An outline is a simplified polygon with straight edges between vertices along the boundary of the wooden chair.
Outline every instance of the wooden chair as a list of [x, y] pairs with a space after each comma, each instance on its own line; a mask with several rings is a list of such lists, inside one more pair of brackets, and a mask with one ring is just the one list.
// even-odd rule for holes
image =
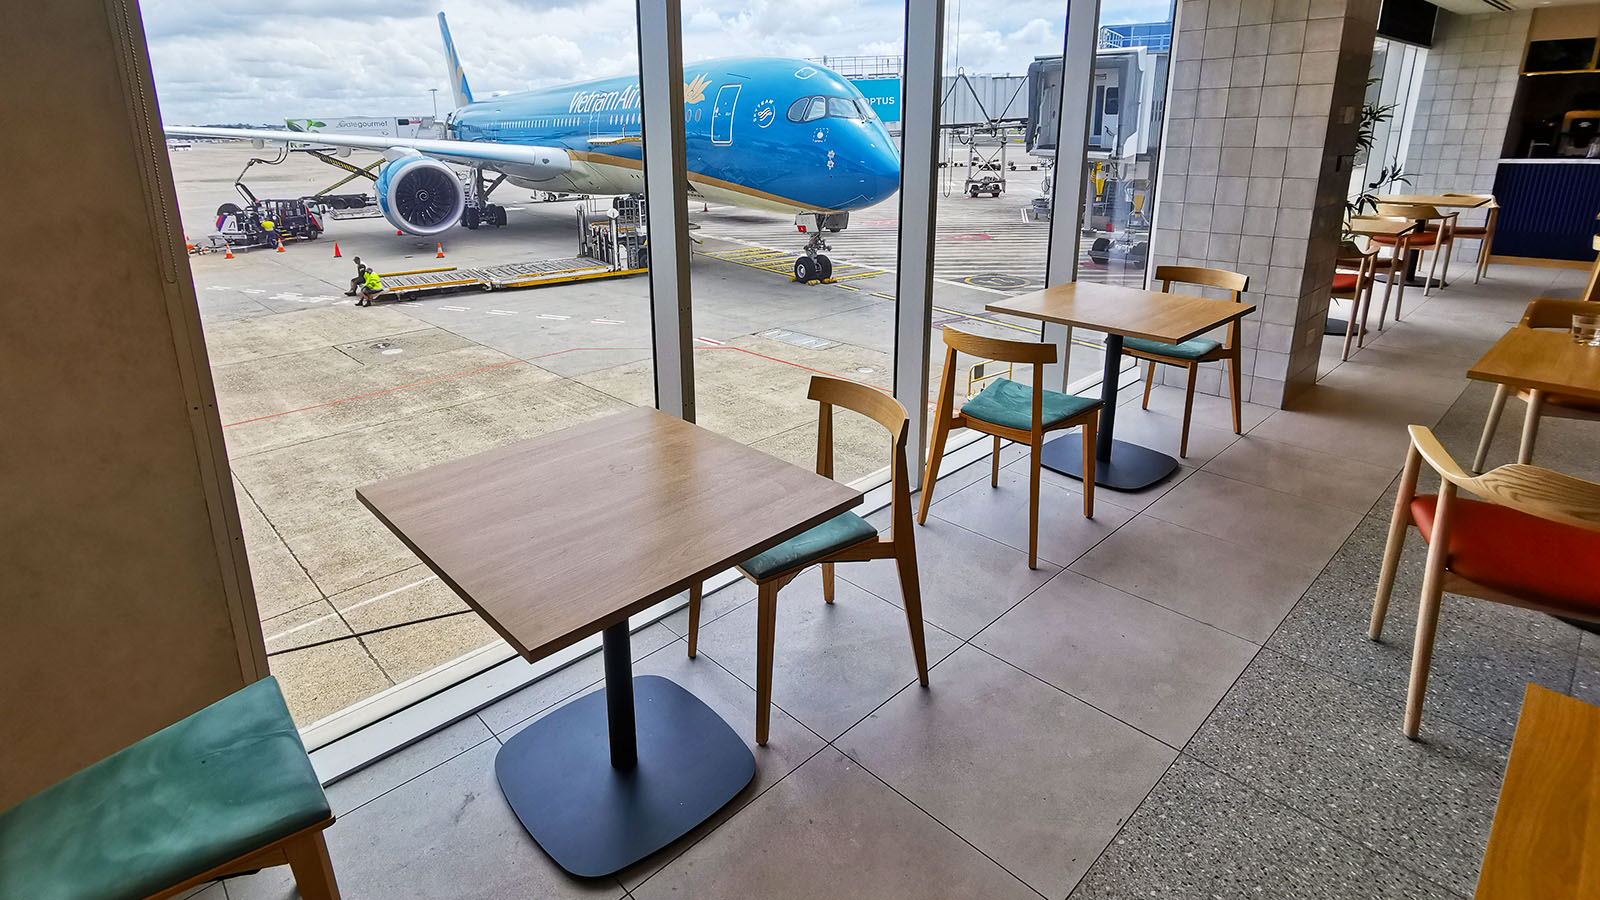
[[268, 676], [65, 779], [0, 814], [0, 897], [75, 900], [168, 900], [224, 875], [289, 864], [303, 900], [338, 900], [339, 892], [322, 832], [334, 819], [274, 678]]
[[[1484, 226], [1468, 226], [1456, 225], [1454, 229], [1454, 237], [1462, 239], [1475, 239], [1479, 241], [1479, 252], [1475, 269], [1474, 283], [1478, 283], [1482, 276], [1486, 274], [1490, 259], [1500, 206], [1490, 194], [1488, 203], [1478, 208], [1488, 210]], [[1476, 195], [1446, 192], [1444, 196], [1478, 197], [1484, 195]], [[1447, 273], [1450, 260], [1450, 256], [1447, 250], [1445, 265]], [[1431, 226], [1429, 230], [1437, 230]]]
[[[1589, 278], [1581, 299], [1592, 302], [1600, 302], [1600, 255], [1598, 255], [1592, 267]], [[1600, 253], [1600, 233], [1592, 238], [1592, 247]]]
[[[1519, 389], [1516, 396], [1527, 404], [1517, 463], [1525, 465], [1530, 463], [1540, 419], [1545, 416], [1571, 419], [1600, 420], [1600, 405], [1586, 399], [1531, 389]], [[1517, 327], [1570, 329], [1572, 315], [1600, 314], [1600, 305], [1590, 301], [1541, 298], [1530, 303]], [[1490, 407], [1472, 468], [1476, 473], [1482, 470], [1504, 407], [1512, 389], [1509, 385], [1499, 384]]]
[[1374, 281], [1378, 251], [1374, 248], [1363, 251], [1353, 241], [1346, 241], [1342, 246], [1337, 260], [1329, 299], [1349, 299], [1352, 304], [1341, 354], [1341, 360], [1348, 360], [1352, 339], [1355, 338], [1358, 347], [1363, 345], [1365, 329]]
[[[906, 450], [909, 419], [903, 406], [890, 396], [868, 386], [824, 376], [812, 376], [808, 396], [820, 404], [816, 472], [833, 478], [833, 406], [840, 406], [871, 418], [889, 431], [891, 439], [891, 511], [889, 536], [885, 537], [857, 514], [848, 511], [741, 563], [738, 570], [757, 585], [756, 741], [763, 746], [768, 741], [778, 591], [813, 564], [821, 564], [825, 603], [835, 602], [834, 563], [883, 559], [895, 559], [918, 677], [923, 687], [929, 684], [919, 583], [911, 521], [910, 486]], [[691, 588], [689, 604], [688, 657], [695, 658], [702, 589], [698, 583]]]
[[[1442, 253], [1448, 254], [1453, 245], [1457, 213], [1442, 213], [1432, 205], [1376, 203], [1377, 214], [1386, 217], [1399, 217], [1427, 223], [1437, 220], [1440, 224], [1430, 231], [1424, 224], [1424, 232], [1397, 237], [1375, 236], [1374, 241], [1383, 244], [1396, 243], [1405, 239], [1408, 251], [1418, 253], [1431, 250], [1429, 272], [1424, 284], [1424, 297], [1429, 296]], [[1397, 300], [1396, 311], [1396, 321], [1400, 319], [1400, 308]]]
[[[1385, 246], [1393, 249], [1390, 256], [1376, 255], [1372, 261], [1374, 279], [1379, 274], [1384, 275], [1386, 287], [1381, 304], [1377, 328], [1380, 332], [1384, 326], [1391, 295], [1394, 295], [1396, 318], [1398, 322], [1406, 284], [1406, 277], [1411, 253], [1410, 234], [1404, 234], [1396, 238], [1386, 238], [1380, 242], [1376, 237], [1369, 238], [1369, 244], [1373, 251]], [[1411, 224], [1411, 220], [1376, 216], [1372, 217], [1352, 217], [1352, 223], [1358, 219], [1382, 219], [1386, 218]]]
[[[1408, 737], [1417, 737], [1442, 595], [1444, 591], [1578, 619], [1600, 622], [1600, 484], [1541, 468], [1519, 464], [1503, 466], [1477, 477], [1462, 470], [1427, 427], [1410, 425], [1411, 442], [1391, 522], [1368, 637], [1379, 640], [1407, 530], [1414, 524], [1429, 545], [1418, 615], [1403, 730]], [[1425, 460], [1442, 477], [1439, 495], [1416, 495], [1420, 465]], [[1480, 497], [1482, 501], [1457, 497], [1462, 489]]]
[[[945, 326], [942, 335], [947, 348], [933, 423], [933, 439], [922, 481], [918, 523], [925, 524], [948, 435], [953, 429], [965, 427], [994, 437], [991, 486], [998, 487], [1001, 438], [1030, 445], [1029, 567], [1037, 568], [1037, 538], [1042, 446], [1047, 433], [1082, 425], [1084, 517], [1093, 517], [1095, 447], [1100, 401], [1043, 389], [1043, 366], [1056, 360], [1055, 344], [1004, 340], [976, 335]], [[957, 351], [982, 358], [1032, 365], [1032, 388], [1002, 377], [991, 382], [978, 396], [970, 398], [957, 412], [954, 406]]]
[[[1142, 408], [1147, 409], [1157, 363], [1187, 368], [1187, 382], [1181, 430], [1179, 457], [1186, 457], [1193, 401], [1199, 365], [1206, 362], [1225, 361], [1228, 369], [1228, 383], [1231, 400], [1234, 434], [1241, 434], [1240, 319], [1230, 322], [1225, 344], [1202, 336], [1177, 345], [1139, 338], [1124, 338], [1124, 355], [1148, 361]], [[1242, 292], [1248, 289], [1249, 279], [1245, 275], [1220, 269], [1180, 266], [1158, 266], [1153, 276], [1162, 282], [1162, 292], [1169, 292], [1174, 282], [1214, 287], [1229, 291], [1234, 302], [1242, 302]]]

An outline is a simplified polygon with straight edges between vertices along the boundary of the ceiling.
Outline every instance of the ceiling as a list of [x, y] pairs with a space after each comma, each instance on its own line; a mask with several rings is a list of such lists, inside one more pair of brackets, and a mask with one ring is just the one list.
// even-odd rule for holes
[[1562, 6], [1595, 4], [1595, 0], [1498, 0], [1492, 4], [1486, 0], [1428, 0], [1440, 8], [1454, 13], [1468, 15], [1494, 14], [1503, 12], [1502, 6], [1509, 6], [1518, 9], [1537, 9], [1544, 6]]

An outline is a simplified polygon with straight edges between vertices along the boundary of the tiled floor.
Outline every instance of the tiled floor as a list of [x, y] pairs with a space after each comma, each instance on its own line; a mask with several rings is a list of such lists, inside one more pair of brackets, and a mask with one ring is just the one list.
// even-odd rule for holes
[[[1492, 280], [1410, 300], [1407, 317], [1342, 366], [1333, 347], [1322, 383], [1291, 410], [1247, 409], [1244, 437], [1226, 431], [1225, 406], [1199, 403], [1191, 456], [1169, 482], [1138, 496], [1100, 491], [1094, 521], [1081, 519], [1078, 483], [1047, 472], [1037, 571], [1027, 569], [1025, 464], [1012, 461], [995, 490], [982, 478], [952, 477], [917, 536], [932, 684], [917, 687], [893, 570], [886, 562], [841, 566], [837, 604], [824, 606], [815, 570], [781, 593], [771, 744], [758, 750], [755, 784], [692, 835], [615, 877], [583, 882], [561, 874], [522, 830], [495, 786], [491, 765], [501, 738], [600, 681], [599, 658], [584, 660], [328, 789], [339, 818], [328, 839], [346, 898], [672, 897], [713, 898], [1149, 897], [1444, 898], [1471, 896], [1525, 682], [1600, 700], [1600, 642], [1550, 618], [1468, 600], [1446, 603], [1420, 742], [1399, 735], [1421, 560], [1419, 540], [1410, 542], [1384, 642], [1367, 641], [1364, 629], [1408, 422], [1432, 424], [1452, 451], [1469, 459], [1491, 390], [1465, 382], [1462, 371], [1539, 294], [1573, 294], [1578, 274], [1497, 266]], [[671, 676], [705, 700], [749, 739], [753, 731], [754, 591], [742, 583], [708, 598], [697, 660], [686, 659], [681, 613], [635, 636], [636, 671]], [[1546, 422], [1537, 461], [1578, 474], [1600, 476], [1583, 423]], [[1176, 436], [1178, 392], [1159, 389], [1147, 414], [1132, 397], [1119, 416], [1119, 435], [1157, 443]], [[203, 900], [281, 899], [293, 894], [285, 869], [209, 887]], [[1519, 428], [1504, 426], [1491, 461], [1509, 461]]]

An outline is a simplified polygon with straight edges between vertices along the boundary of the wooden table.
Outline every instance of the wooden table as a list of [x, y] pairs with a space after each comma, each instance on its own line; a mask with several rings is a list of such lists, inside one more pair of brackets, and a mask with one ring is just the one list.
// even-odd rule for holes
[[1570, 331], [1563, 329], [1533, 329], [1520, 324], [1510, 329], [1468, 371], [1469, 378], [1503, 384], [1519, 389], [1530, 389], [1576, 396], [1600, 402], [1600, 348], [1574, 343]]
[[667, 678], [631, 675], [628, 617], [858, 504], [860, 492], [656, 410], [637, 409], [357, 489], [358, 499], [530, 662], [602, 631], [606, 686], [539, 719], [504, 743], [495, 767], [502, 790], [525, 827], [559, 865], [578, 876], [607, 875], [659, 849], [704, 820], [750, 783], [755, 761], [741, 738], [705, 704]]
[[[1105, 361], [1096, 449], [1095, 484], [1118, 490], [1139, 490], [1164, 478], [1177, 468], [1177, 459], [1152, 449], [1113, 438], [1124, 336], [1178, 344], [1254, 312], [1253, 305], [1162, 292], [1082, 282], [1071, 282], [987, 305], [988, 311], [1106, 332]], [[1082, 479], [1081, 454], [1058, 438], [1047, 443], [1040, 453], [1043, 466]]]
[[1376, 201], [1382, 203], [1422, 205], [1451, 208], [1477, 208], [1485, 205], [1493, 199], [1491, 195], [1457, 194], [1395, 194], [1375, 196]]
[[1600, 708], [1529, 683], [1526, 692], [1475, 895], [1476, 900], [1576, 900], [1600, 896], [1600, 764]]
[[1346, 233], [1373, 236], [1396, 237], [1412, 232], [1420, 227], [1417, 222], [1397, 217], [1353, 216], [1346, 222], [1345, 229]]

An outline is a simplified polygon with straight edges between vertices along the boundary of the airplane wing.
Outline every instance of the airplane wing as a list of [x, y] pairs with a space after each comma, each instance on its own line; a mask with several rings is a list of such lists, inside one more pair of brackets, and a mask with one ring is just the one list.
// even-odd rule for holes
[[490, 142], [371, 136], [261, 129], [222, 128], [191, 126], [167, 126], [164, 130], [168, 136], [245, 140], [275, 145], [329, 146], [376, 151], [390, 156], [407, 155], [407, 150], [445, 161], [470, 166], [480, 166], [535, 181], [545, 180], [566, 174], [571, 168], [571, 160], [566, 150], [559, 147], [521, 145]]

